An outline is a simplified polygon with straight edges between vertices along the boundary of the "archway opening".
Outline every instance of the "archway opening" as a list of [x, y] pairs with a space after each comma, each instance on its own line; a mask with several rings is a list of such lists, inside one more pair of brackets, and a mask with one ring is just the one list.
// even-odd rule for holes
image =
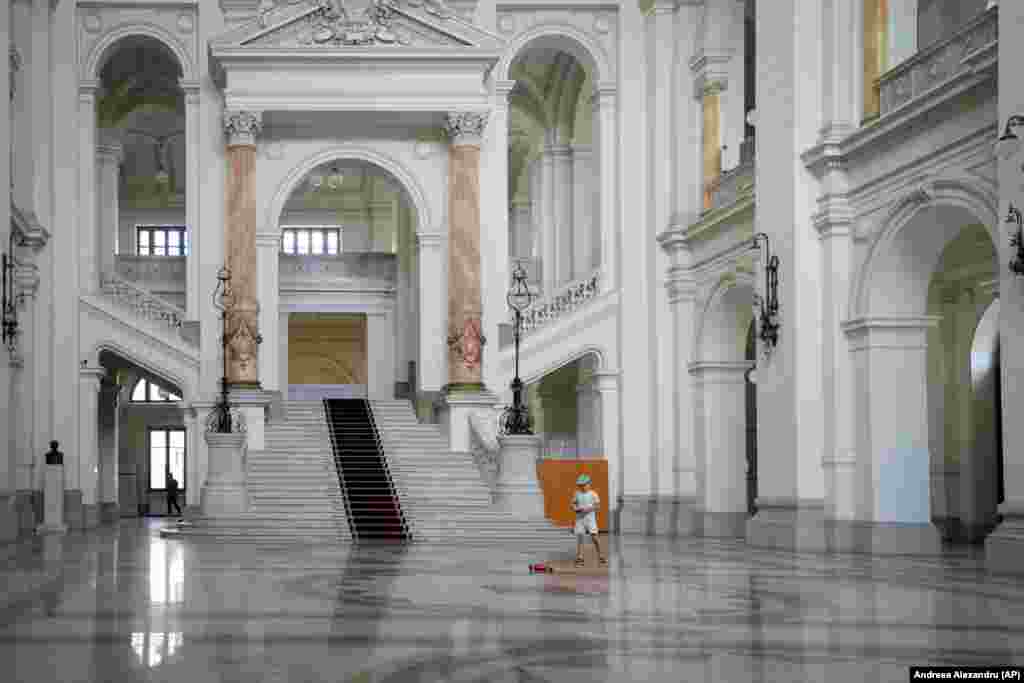
[[186, 122], [184, 93], [180, 84], [182, 69], [173, 52], [159, 40], [146, 36], [128, 36], [115, 43], [100, 71], [100, 91], [97, 100], [97, 229], [101, 278], [119, 277], [150, 291], [182, 308], [186, 307], [186, 260], [196, 239], [186, 218]]
[[599, 175], [599, 151], [592, 96], [594, 89], [594, 68], [587, 52], [573, 40], [542, 37], [531, 41], [510, 64], [509, 75], [516, 83], [509, 95], [509, 258], [524, 263], [533, 290], [549, 295], [554, 288], [586, 276], [600, 264]]
[[293, 400], [332, 397], [410, 398], [416, 394], [418, 345], [418, 269], [415, 241], [417, 214], [406, 189], [390, 172], [372, 163], [355, 159], [334, 159], [317, 165], [297, 183], [283, 206], [278, 222], [281, 235], [279, 274], [281, 384]]
[[980, 543], [995, 525], [999, 500], [1001, 447], [999, 434], [998, 357], [998, 301], [996, 293], [996, 251], [983, 225], [967, 225], [943, 250], [928, 289], [928, 313], [942, 318], [928, 338], [929, 445], [931, 452], [931, 488], [932, 518], [947, 543]]

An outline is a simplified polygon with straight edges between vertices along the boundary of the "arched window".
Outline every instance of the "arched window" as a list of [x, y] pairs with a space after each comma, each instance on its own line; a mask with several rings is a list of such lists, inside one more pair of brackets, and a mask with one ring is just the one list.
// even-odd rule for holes
[[130, 397], [132, 402], [177, 402], [182, 400], [179, 395], [146, 379], [140, 379], [135, 386]]

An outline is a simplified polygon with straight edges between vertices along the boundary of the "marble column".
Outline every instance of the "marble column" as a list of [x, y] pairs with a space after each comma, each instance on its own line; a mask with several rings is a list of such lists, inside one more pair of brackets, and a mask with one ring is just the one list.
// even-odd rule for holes
[[595, 269], [594, 254], [594, 239], [596, 235], [594, 215], [594, 202], [595, 198], [592, 150], [589, 145], [576, 144], [572, 146], [572, 233], [572, 271], [569, 279], [577, 280], [586, 276]]
[[227, 173], [225, 189], [226, 205], [225, 240], [227, 263], [232, 275], [231, 286], [234, 297], [234, 305], [228, 324], [228, 380], [232, 386], [247, 389], [260, 389], [258, 349], [260, 341], [258, 321], [259, 312], [257, 251], [256, 246], [256, 209], [255, 186], [256, 138], [262, 128], [262, 113], [230, 109], [224, 113], [223, 121], [227, 139], [226, 157]]
[[577, 457], [583, 459], [602, 458], [603, 454], [600, 449], [600, 396], [592, 377], [581, 378], [577, 386], [576, 392], [577, 408], [576, 449]]
[[103, 381], [100, 388], [99, 409], [99, 490], [98, 494], [100, 522], [106, 524], [116, 522], [119, 517], [118, 505], [119, 453], [119, 404], [122, 387], [114, 382]]
[[444, 234], [437, 232], [418, 232], [416, 236], [419, 304], [419, 346], [417, 368], [419, 379], [419, 390], [424, 399], [432, 401], [440, 392], [445, 382], [447, 358], [446, 335], [446, 293], [439, 283], [445, 283], [444, 250]]
[[449, 331], [448, 388], [478, 390], [483, 389], [482, 376], [483, 341], [481, 323], [482, 311], [480, 277], [480, 145], [487, 118], [487, 113], [461, 112], [449, 114], [446, 120], [446, 129], [451, 141], [449, 171], [448, 327]]
[[79, 250], [76, 257], [79, 267], [79, 290], [84, 293], [96, 291], [99, 287], [99, 266], [97, 212], [97, 135], [96, 114], [97, 82], [80, 82], [79, 89], [79, 183], [78, 202], [76, 215]]
[[744, 537], [746, 533], [747, 509], [746, 487], [745, 374], [753, 365], [751, 361], [714, 362], [702, 361], [690, 365], [690, 372], [696, 380], [696, 388], [700, 395], [703, 443], [700, 456], [703, 460], [700, 468], [703, 472], [700, 508], [703, 517], [701, 535], [709, 537]]
[[574, 167], [572, 149], [569, 145], [552, 145], [549, 150], [552, 160], [552, 175], [549, 181], [554, 184], [551, 191], [554, 203], [554, 252], [553, 256], [554, 282], [556, 288], [572, 280], [573, 252], [573, 235], [574, 225], [573, 216], [574, 184], [573, 171]]
[[[551, 146], [545, 144], [538, 162], [539, 215], [534, 220], [538, 228], [540, 265], [542, 286], [541, 295], [548, 296], [555, 290], [557, 283], [557, 266], [556, 262], [557, 236], [555, 185], [553, 181], [555, 164]], [[545, 136], [550, 137], [550, 131]]]
[[930, 466], [926, 391], [927, 379], [927, 332], [938, 322], [934, 316], [918, 317], [881, 317], [858, 319], [844, 323], [843, 328], [851, 342], [856, 391], [855, 397], [857, 433], [855, 437], [858, 485], [856, 526], [836, 522], [835, 535], [850, 535], [845, 545], [859, 551], [880, 554], [926, 554], [938, 551], [939, 535], [931, 523], [928, 482]]
[[202, 285], [200, 273], [200, 267], [202, 255], [199, 234], [201, 195], [201, 171], [200, 148], [201, 135], [200, 131], [201, 99], [198, 85], [191, 84], [183, 85], [185, 96], [185, 165], [186, 169], [185, 188], [186, 226], [189, 237], [189, 252], [186, 258], [186, 316], [189, 321], [199, 321], [201, 307], [206, 305], [209, 288]]
[[103, 367], [82, 365], [79, 375], [79, 398], [78, 409], [79, 439], [76, 445], [79, 484], [81, 495], [81, 510], [79, 519], [69, 516], [69, 511], [65, 510], [71, 528], [89, 529], [99, 525], [98, 489], [99, 479], [99, 400], [102, 383], [106, 371]]
[[622, 448], [620, 390], [620, 372], [611, 370], [595, 370], [592, 374], [592, 379], [600, 395], [600, 448], [608, 464], [609, 492], [609, 512], [612, 518], [611, 528], [617, 533], [619, 529], [618, 514], [621, 508], [623, 487], [622, 482], [622, 474], [624, 466], [624, 454]]
[[124, 155], [120, 129], [101, 128], [97, 130], [96, 162], [97, 184], [96, 194], [98, 251], [101, 275], [116, 272], [115, 254], [119, 229], [119, 168]]

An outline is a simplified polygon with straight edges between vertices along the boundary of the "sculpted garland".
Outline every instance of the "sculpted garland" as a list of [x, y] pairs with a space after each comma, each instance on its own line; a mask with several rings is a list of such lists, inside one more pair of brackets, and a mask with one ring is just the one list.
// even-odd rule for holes
[[309, 18], [309, 28], [298, 35], [295, 41], [300, 45], [357, 46], [380, 44], [410, 44], [411, 36], [391, 25], [396, 9], [401, 5], [416, 8], [422, 7], [425, 11], [441, 19], [450, 19], [454, 14], [442, 0], [325, 0], [265, 0], [261, 3], [260, 20], [265, 27], [267, 20], [267, 14], [280, 5], [313, 4], [320, 10]]

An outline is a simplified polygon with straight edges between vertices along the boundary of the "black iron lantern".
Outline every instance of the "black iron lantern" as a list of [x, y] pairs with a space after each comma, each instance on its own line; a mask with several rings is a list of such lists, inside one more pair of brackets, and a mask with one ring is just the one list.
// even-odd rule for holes
[[522, 395], [523, 385], [519, 375], [519, 349], [522, 330], [522, 314], [532, 303], [536, 297], [529, 289], [527, 282], [527, 274], [520, 261], [516, 263], [512, 276], [512, 288], [507, 292], [506, 300], [514, 315], [513, 333], [514, 343], [514, 377], [510, 385], [513, 392], [513, 404], [504, 410], [501, 421], [502, 432], [507, 435], [532, 435], [532, 420]]
[[212, 412], [208, 423], [209, 431], [217, 433], [232, 433], [233, 429], [232, 413], [228, 395], [228, 347], [229, 339], [227, 327], [227, 320], [234, 303], [234, 297], [231, 287], [231, 271], [226, 266], [219, 269], [217, 276], [218, 282], [213, 295], [213, 305], [221, 313], [222, 327], [222, 342], [223, 360], [221, 386], [221, 395]]
[[1010, 224], [1016, 224], [1016, 229], [1011, 235], [1010, 246], [1016, 249], [1008, 265], [1010, 270], [1017, 275], [1024, 275], [1024, 217], [1019, 209], [1011, 204], [1009, 210], [1006, 222]]
[[765, 346], [766, 353], [770, 353], [778, 344], [779, 325], [778, 316], [779, 305], [778, 300], [778, 279], [779, 259], [777, 255], [771, 255], [769, 239], [766, 233], [755, 233], [752, 242], [754, 248], [760, 250], [759, 242], [764, 241], [765, 284], [764, 296], [755, 293], [755, 304], [759, 309], [759, 338]]
[[14, 272], [16, 267], [12, 255], [5, 253], [0, 258], [2, 265], [2, 279], [0, 303], [0, 334], [2, 334], [2, 342], [10, 352], [14, 353], [17, 347], [18, 329], [17, 308], [16, 303]]

